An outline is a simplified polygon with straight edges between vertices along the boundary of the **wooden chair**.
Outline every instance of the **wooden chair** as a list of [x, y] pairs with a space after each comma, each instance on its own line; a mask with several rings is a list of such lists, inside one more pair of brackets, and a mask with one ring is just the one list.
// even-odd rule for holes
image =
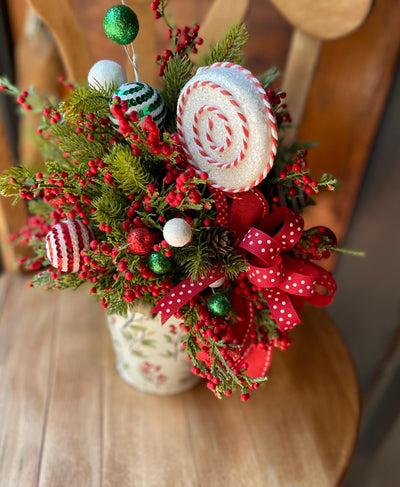
[[[203, 385], [182, 395], [167, 397], [155, 397], [136, 392], [118, 377], [102, 310], [91, 301], [84, 292], [43, 293], [26, 288], [26, 277], [5, 272], [0, 280], [0, 298], [3, 304], [0, 319], [0, 445], [1, 451], [0, 486], [88, 486], [103, 485], [124, 487], [129, 485], [162, 486], [284, 486], [330, 487], [338, 485], [346, 471], [356, 442], [360, 411], [357, 382], [350, 356], [335, 326], [322, 309], [305, 307], [302, 324], [292, 331], [293, 345], [284, 353], [276, 352], [270, 374], [270, 382], [245, 405], [236, 397], [218, 402]], [[55, 2], [29, 0], [30, 4], [53, 32], [70, 78], [83, 80], [92, 62], [72, 7], [66, 0]], [[295, 108], [296, 123], [300, 121], [318, 53], [318, 42], [303, 31], [296, 30], [284, 85], [293, 88], [292, 76], [302, 81], [295, 55], [305, 49], [313, 53], [306, 67], [306, 80], [291, 100]], [[203, 26], [203, 37], [211, 42], [232, 23], [243, 18], [249, 1], [216, 0]], [[147, 1], [125, 1], [137, 11], [147, 42], [136, 41], [138, 56], [148, 56], [139, 49], [155, 47], [148, 30], [153, 23]], [[359, 1], [358, 20], [351, 25], [353, 29], [365, 18], [370, 2]], [[151, 83], [155, 76], [149, 67], [142, 66], [143, 78]], [[10, 162], [4, 149], [0, 155], [2, 169]], [[7, 211], [0, 227], [4, 229], [13, 218]], [[303, 21], [288, 16], [298, 29]], [[274, 4], [283, 9], [286, 2], [274, 0]], [[227, 15], [218, 18], [220, 10]]]

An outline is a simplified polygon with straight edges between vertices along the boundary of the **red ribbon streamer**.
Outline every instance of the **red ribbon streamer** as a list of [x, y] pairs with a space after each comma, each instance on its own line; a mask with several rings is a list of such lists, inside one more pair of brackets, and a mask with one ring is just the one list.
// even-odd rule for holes
[[[246, 374], [254, 378], [265, 377], [270, 365], [272, 358], [273, 348], [273, 344], [258, 343], [254, 343], [250, 335], [254, 328], [254, 306], [252, 302], [240, 296], [235, 295], [232, 303], [238, 319], [232, 330], [232, 335], [228, 338], [235, 341], [239, 346], [237, 350], [237, 356], [234, 362], [234, 368], [241, 369], [246, 364], [247, 369]], [[209, 353], [202, 351], [197, 354], [198, 360], [204, 361], [210, 369], [212, 365]]]
[[216, 281], [224, 276], [224, 273], [219, 271], [216, 269], [211, 269], [208, 273], [196, 281], [192, 281], [190, 277], [187, 278], [172, 289], [165, 297], [158, 301], [157, 305], [152, 309], [151, 313], [161, 313], [161, 323], [163, 324], [172, 316], [184, 305], [192, 298], [198, 294], [204, 289]]

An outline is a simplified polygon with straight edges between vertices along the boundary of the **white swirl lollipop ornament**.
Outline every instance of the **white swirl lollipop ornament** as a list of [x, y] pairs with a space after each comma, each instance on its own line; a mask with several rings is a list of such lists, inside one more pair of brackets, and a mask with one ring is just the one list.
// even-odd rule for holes
[[264, 88], [249, 71], [235, 63], [217, 63], [198, 69], [195, 75], [184, 87], [180, 94], [177, 110], [177, 127], [183, 149], [189, 162], [200, 172], [205, 171], [209, 174], [212, 186], [226, 192], [235, 193], [246, 191], [261, 183], [272, 167], [278, 144], [276, 122]]

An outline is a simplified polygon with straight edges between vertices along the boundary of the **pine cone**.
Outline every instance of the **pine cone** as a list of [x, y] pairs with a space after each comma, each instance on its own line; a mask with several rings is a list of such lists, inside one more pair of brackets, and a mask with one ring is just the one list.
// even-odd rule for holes
[[205, 240], [208, 244], [211, 251], [214, 255], [219, 254], [224, 254], [233, 250], [234, 238], [234, 234], [230, 231], [224, 227], [212, 227], [207, 229], [205, 233]]

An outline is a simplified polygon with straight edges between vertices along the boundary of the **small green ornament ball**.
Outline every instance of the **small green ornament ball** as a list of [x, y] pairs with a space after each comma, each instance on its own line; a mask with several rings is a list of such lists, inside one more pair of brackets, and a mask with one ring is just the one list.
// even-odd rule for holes
[[160, 252], [151, 252], [147, 262], [149, 267], [151, 271], [157, 274], [162, 274], [167, 273], [170, 269], [172, 265], [172, 259], [166, 256]]
[[230, 300], [225, 294], [221, 293], [215, 293], [208, 299], [207, 304], [208, 308], [210, 312], [217, 316], [225, 316], [232, 310], [232, 305]]
[[110, 8], [105, 14], [103, 22], [104, 30], [108, 38], [112, 41], [120, 45], [126, 45], [131, 43], [137, 37], [139, 29], [139, 25], [137, 17], [133, 10], [124, 5], [117, 5]]

